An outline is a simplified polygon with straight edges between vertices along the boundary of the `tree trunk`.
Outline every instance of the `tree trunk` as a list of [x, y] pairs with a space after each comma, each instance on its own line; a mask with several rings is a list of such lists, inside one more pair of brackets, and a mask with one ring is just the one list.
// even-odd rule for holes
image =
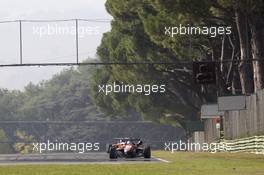
[[241, 86], [241, 85], [238, 69], [236, 68], [235, 67], [233, 71], [232, 84], [232, 93], [233, 95], [240, 94], [242, 93]]
[[252, 57], [254, 59], [261, 60], [263, 61], [254, 61], [253, 63], [254, 75], [254, 79], [255, 93], [258, 89], [259, 90], [264, 88], [264, 44], [264, 19], [259, 16], [255, 16], [255, 15], [250, 19], [250, 23], [251, 35], [252, 35], [251, 39]]
[[240, 44], [240, 52], [241, 52], [240, 56], [241, 62], [239, 66], [240, 79], [241, 83], [242, 91], [244, 94], [249, 94], [254, 92], [254, 85], [253, 76], [252, 65], [248, 60], [250, 59], [249, 54], [249, 38], [248, 40], [249, 32], [247, 31], [247, 27], [248, 25], [246, 19], [243, 13], [238, 10], [236, 10], [235, 15], [236, 24], [239, 38]]

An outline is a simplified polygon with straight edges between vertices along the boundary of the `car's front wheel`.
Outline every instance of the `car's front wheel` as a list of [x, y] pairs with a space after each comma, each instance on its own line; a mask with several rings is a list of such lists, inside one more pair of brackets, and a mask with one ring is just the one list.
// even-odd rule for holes
[[151, 158], [151, 151], [150, 146], [148, 146], [144, 148], [144, 153], [143, 151], [144, 158]]

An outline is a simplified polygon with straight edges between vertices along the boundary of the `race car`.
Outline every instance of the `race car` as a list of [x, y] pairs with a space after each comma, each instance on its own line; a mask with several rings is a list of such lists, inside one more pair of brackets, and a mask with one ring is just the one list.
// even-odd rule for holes
[[143, 145], [143, 143], [141, 139], [123, 138], [115, 138], [116, 142], [113, 144], [111, 144], [108, 146], [107, 153], [109, 153], [109, 158], [112, 159], [117, 159], [118, 157], [123, 158], [131, 158], [138, 157], [151, 158], [151, 150], [150, 146], [147, 146]]

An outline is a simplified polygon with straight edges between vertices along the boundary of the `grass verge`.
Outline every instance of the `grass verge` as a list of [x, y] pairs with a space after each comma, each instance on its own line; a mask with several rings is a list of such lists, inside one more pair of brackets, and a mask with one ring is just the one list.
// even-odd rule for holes
[[152, 153], [155, 156], [170, 161], [170, 163], [166, 163], [162, 162], [158, 163], [130, 164], [95, 164], [73, 165], [24, 165], [0, 166], [0, 175], [90, 175], [138, 175], [208, 175], [264, 175], [264, 155], [242, 154], [238, 154], [218, 153], [214, 154], [208, 153], [201, 153], [179, 152], [173, 153], [161, 151]]

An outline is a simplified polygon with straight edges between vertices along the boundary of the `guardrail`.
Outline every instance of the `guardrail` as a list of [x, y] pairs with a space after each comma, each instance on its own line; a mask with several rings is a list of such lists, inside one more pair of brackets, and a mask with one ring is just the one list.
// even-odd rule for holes
[[264, 136], [252, 136], [254, 137], [249, 137], [240, 139], [230, 140], [224, 140], [226, 139], [221, 140], [219, 144], [225, 145], [225, 149], [218, 150], [219, 152], [223, 151], [227, 152], [231, 152], [235, 153], [240, 152], [244, 152], [258, 154], [263, 154], [264, 156]]

